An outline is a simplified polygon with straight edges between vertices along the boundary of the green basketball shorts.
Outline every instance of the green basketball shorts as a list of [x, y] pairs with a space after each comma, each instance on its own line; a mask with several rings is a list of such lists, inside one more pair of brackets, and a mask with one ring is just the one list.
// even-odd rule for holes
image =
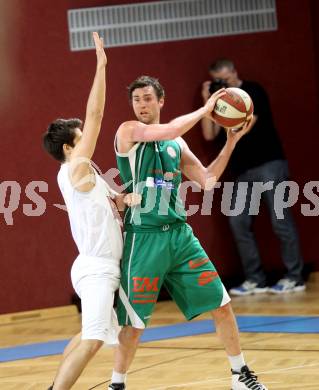
[[188, 321], [202, 313], [215, 309], [228, 303], [230, 299], [213, 265], [198, 240], [194, 235], [191, 227], [185, 223], [177, 223], [173, 225], [166, 225], [149, 229], [143, 229], [131, 226], [127, 227], [122, 261], [121, 280], [117, 310], [120, 325], [130, 325], [137, 328], [145, 328], [155, 306], [161, 286], [164, 285]]

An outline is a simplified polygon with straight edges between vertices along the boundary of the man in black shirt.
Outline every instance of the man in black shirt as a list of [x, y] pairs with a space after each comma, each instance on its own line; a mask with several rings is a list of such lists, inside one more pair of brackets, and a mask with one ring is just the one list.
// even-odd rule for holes
[[[232, 199], [232, 209], [243, 200], [245, 205], [243, 212], [229, 216], [230, 227], [233, 233], [242, 262], [246, 280], [239, 286], [231, 289], [230, 293], [234, 295], [246, 295], [265, 292], [280, 293], [305, 290], [305, 286], [302, 276], [303, 260], [300, 252], [298, 236], [290, 209], [285, 208], [283, 218], [278, 218], [275, 211], [275, 189], [278, 184], [288, 179], [288, 167], [277, 131], [274, 125], [268, 97], [264, 89], [256, 82], [240, 80], [233, 63], [227, 59], [220, 59], [211, 65], [209, 72], [212, 80], [204, 82], [202, 88], [202, 96], [205, 103], [215, 88], [226, 87], [235, 87], [243, 89], [251, 96], [254, 106], [253, 126], [249, 134], [242, 138], [241, 142], [234, 151], [230, 160], [230, 168], [236, 179]], [[266, 282], [266, 276], [263, 269], [257, 243], [252, 229], [253, 217], [258, 214], [260, 197], [266, 203], [270, 213], [273, 230], [281, 242], [281, 250], [282, 258], [287, 270], [284, 278], [279, 280], [274, 286], [268, 288]], [[210, 140], [224, 136], [224, 132], [220, 131], [221, 127], [207, 118], [203, 118], [201, 122], [204, 138]]]

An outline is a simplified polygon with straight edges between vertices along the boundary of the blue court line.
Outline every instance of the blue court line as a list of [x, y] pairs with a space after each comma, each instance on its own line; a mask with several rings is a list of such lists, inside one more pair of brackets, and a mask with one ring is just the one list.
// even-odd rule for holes
[[[319, 333], [319, 317], [299, 316], [236, 316], [240, 332], [271, 333], [298, 333], [302, 334]], [[146, 329], [142, 336], [141, 341], [146, 342], [162, 340], [210, 333], [215, 331], [212, 320], [201, 320], [167, 326], [156, 327]], [[69, 340], [57, 340], [41, 343], [37, 343], [5, 348], [0, 348], [0, 362], [4, 362], [23, 359], [27, 359], [58, 354], [62, 353]]]
[[23, 359], [28, 359], [52, 355], [61, 354], [66, 346], [70, 340], [58, 340], [47, 342], [16, 346], [17, 347], [0, 348], [0, 362], [5, 362]]
[[[282, 317], [276, 316], [237, 316], [237, 322], [241, 332], [264, 333], [319, 333], [319, 317], [295, 316], [286, 316]], [[146, 329], [140, 341], [145, 342], [161, 340], [180, 337], [191, 336], [215, 332], [215, 328], [213, 322], [210, 320], [203, 320], [201, 321], [195, 321], [186, 323], [182, 323], [169, 326], [157, 327]]]

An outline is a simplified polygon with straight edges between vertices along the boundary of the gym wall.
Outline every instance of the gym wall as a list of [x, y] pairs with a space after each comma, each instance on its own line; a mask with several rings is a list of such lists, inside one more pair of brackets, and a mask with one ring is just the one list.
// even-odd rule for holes
[[[2, 210], [0, 225], [1, 270], [0, 275], [0, 313], [4, 313], [69, 304], [73, 291], [70, 281], [69, 271], [77, 252], [71, 236], [66, 212], [53, 204], [64, 204], [57, 188], [56, 175], [60, 165], [43, 152], [41, 137], [49, 122], [59, 117], [84, 117], [87, 98], [95, 70], [95, 51], [71, 52], [69, 47], [66, 10], [74, 8], [124, 4], [129, 1], [58, 0], [52, 3], [39, 0], [11, 0], [1, 6], [0, 19], [3, 32], [1, 40], [1, 103], [0, 112], [1, 134], [1, 194]], [[318, 28], [314, 23], [313, 13], [319, 11], [315, 1], [277, 0], [278, 30], [270, 32], [107, 49], [108, 60], [107, 75], [107, 100], [102, 129], [94, 159], [103, 172], [116, 165], [113, 150], [114, 134], [120, 123], [133, 117], [127, 99], [126, 86], [140, 74], [157, 76], [166, 89], [166, 103], [162, 113], [162, 123], [191, 111], [201, 106], [200, 85], [207, 77], [207, 67], [219, 56], [233, 59], [241, 77], [260, 82], [269, 93], [274, 116], [289, 162], [292, 177], [300, 186], [299, 202], [293, 207], [300, 236], [305, 262], [314, 270], [319, 270], [319, 255], [316, 249], [318, 225], [318, 217], [306, 217], [301, 214], [301, 203], [310, 203], [301, 192], [306, 182], [318, 180], [317, 156], [318, 134], [318, 58], [313, 51], [318, 41]], [[222, 277], [229, 279], [240, 275], [242, 271], [226, 218], [220, 211], [221, 190], [217, 188], [211, 216], [194, 215], [189, 220], [206, 250], [215, 263]], [[263, 210], [257, 222], [257, 236], [267, 270], [282, 274], [282, 267], [278, 242], [272, 233], [267, 213]], [[185, 138], [193, 150], [205, 164], [210, 162], [218, 152], [216, 145], [203, 141], [200, 126], [196, 126]], [[202, 194], [189, 191], [188, 203], [201, 205]], [[36, 182], [35, 192], [42, 196], [37, 205], [29, 199], [35, 196], [32, 182]], [[5, 206], [15, 210], [11, 213], [5, 210]], [[227, 173], [224, 179], [231, 180]]]

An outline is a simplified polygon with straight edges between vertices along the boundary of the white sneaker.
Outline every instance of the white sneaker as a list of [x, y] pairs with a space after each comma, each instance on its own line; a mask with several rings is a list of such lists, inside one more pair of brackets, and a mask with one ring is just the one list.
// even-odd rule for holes
[[232, 295], [240, 296], [256, 294], [262, 293], [266, 293], [268, 291], [268, 287], [259, 285], [255, 282], [254, 282], [247, 280], [242, 285], [230, 289], [229, 292]]
[[304, 282], [299, 282], [286, 278], [282, 278], [284, 279], [279, 280], [276, 284], [269, 289], [270, 292], [276, 294], [281, 294], [293, 292], [300, 292], [305, 290], [306, 288]]
[[243, 366], [239, 372], [232, 370], [231, 369], [232, 375], [232, 386], [231, 390], [268, 390], [266, 387], [257, 380], [258, 379], [254, 372], [249, 370], [248, 366]]

